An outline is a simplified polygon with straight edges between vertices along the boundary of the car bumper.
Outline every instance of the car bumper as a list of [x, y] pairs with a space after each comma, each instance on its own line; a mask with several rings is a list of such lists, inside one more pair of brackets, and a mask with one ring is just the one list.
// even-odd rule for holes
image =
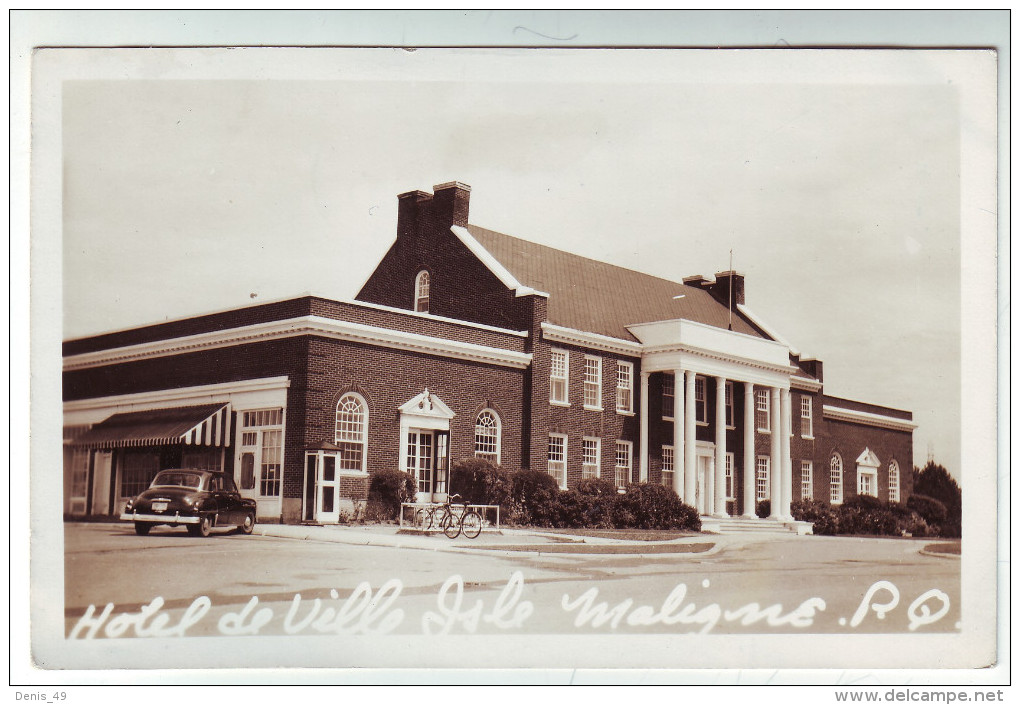
[[201, 517], [191, 516], [181, 516], [179, 512], [172, 515], [147, 514], [137, 513], [123, 513], [119, 516], [121, 520], [147, 522], [165, 524], [197, 524], [201, 522]]

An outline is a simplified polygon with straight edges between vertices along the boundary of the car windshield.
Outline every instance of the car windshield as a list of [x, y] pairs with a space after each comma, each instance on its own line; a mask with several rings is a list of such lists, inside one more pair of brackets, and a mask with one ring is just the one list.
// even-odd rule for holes
[[181, 471], [164, 471], [157, 474], [151, 486], [175, 486], [196, 488], [200, 487], [202, 477], [200, 473]]

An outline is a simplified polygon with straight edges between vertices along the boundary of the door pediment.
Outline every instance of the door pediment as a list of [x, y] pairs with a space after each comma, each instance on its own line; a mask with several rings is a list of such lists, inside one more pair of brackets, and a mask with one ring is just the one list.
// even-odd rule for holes
[[456, 415], [438, 396], [432, 393], [426, 388], [422, 393], [409, 400], [398, 408], [402, 416], [420, 417], [424, 419], [443, 420], [448, 421]]

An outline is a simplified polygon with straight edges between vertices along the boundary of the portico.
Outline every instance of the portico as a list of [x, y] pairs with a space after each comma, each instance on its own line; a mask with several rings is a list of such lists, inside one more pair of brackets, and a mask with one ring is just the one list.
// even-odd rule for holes
[[[642, 393], [646, 399], [651, 374], [673, 375], [673, 488], [685, 503], [696, 507], [704, 516], [728, 517], [727, 501], [732, 498], [735, 514], [739, 492], [744, 517], [755, 517], [755, 502], [767, 498], [771, 504], [770, 518], [779, 521], [789, 520], [792, 495], [790, 376], [795, 369], [789, 362], [789, 347], [780, 343], [687, 320], [673, 320], [627, 326], [642, 343]], [[648, 423], [640, 426], [640, 466], [647, 469], [649, 449]], [[756, 452], [756, 437], [767, 437], [767, 452]], [[737, 418], [737, 393], [743, 397], [741, 418]], [[743, 480], [737, 484], [738, 466]]]

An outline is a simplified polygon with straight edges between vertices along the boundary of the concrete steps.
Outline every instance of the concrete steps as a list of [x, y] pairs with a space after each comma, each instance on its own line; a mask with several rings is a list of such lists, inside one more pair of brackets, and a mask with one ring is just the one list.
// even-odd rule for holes
[[808, 522], [792, 521], [780, 521], [769, 519], [751, 519], [740, 517], [732, 517], [722, 518], [710, 517], [702, 517], [702, 531], [706, 533], [723, 534], [774, 534], [787, 535], [791, 534], [803, 535], [812, 533], [812, 524]]

